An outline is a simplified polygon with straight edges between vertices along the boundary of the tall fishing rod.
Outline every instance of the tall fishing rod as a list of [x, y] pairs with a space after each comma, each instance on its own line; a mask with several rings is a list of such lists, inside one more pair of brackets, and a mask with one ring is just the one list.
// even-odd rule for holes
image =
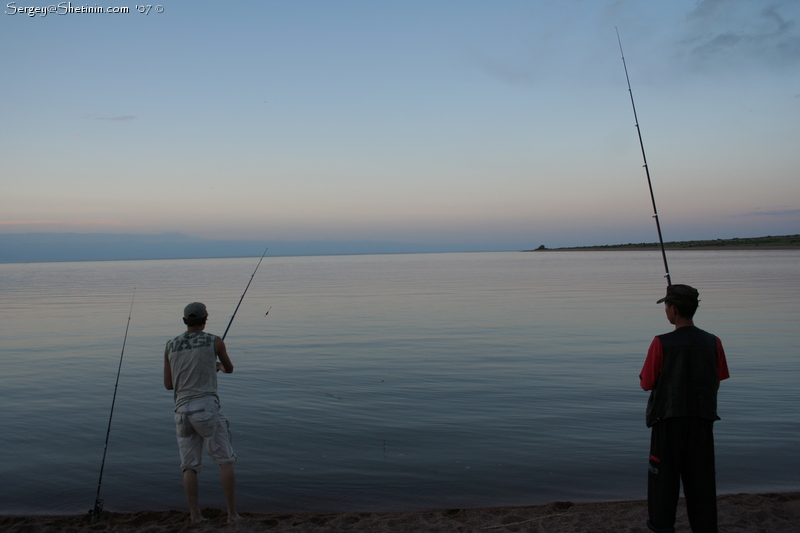
[[640, 128], [633, 98], [632, 91], [618, 29], [615, 27], [618, 39], [619, 46], [626, 77], [633, 112], [644, 164], [654, 213], [653, 218], [655, 219], [660, 245], [665, 271], [665, 276], [669, 287], [671, 284], [671, 279], [668, 265], [665, 250], [655, 199], [644, 147]]
[[89, 512], [91, 516], [91, 524], [95, 524], [103, 507], [103, 501], [100, 497], [100, 493], [103, 474], [109, 439], [110, 432], [119, 380], [120, 376], [122, 363], [132, 312], [133, 305], [135, 297], [135, 287], [133, 294], [122, 347], [116, 380], [107, 430], [102, 461], [94, 506]]
[[258, 263], [242, 295], [228, 324], [222, 337], [222, 340], [224, 340], [229, 330], [238, 310], [253, 279], [260, 265], [268, 250], [267, 248]]

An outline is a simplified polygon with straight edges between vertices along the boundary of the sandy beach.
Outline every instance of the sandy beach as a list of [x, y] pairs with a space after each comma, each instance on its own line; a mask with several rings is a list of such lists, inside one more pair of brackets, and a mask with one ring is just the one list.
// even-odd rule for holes
[[[246, 533], [273, 531], [320, 532], [353, 531], [376, 532], [416, 531], [423, 532], [554, 532], [567, 533], [600, 532], [647, 532], [645, 521], [647, 514], [646, 500], [593, 503], [554, 502], [544, 505], [396, 512], [292, 513], [261, 513], [243, 512], [241, 521], [231, 525], [227, 524], [225, 513], [218, 509], [204, 509], [204, 515], [210, 520], [198, 525], [189, 524], [188, 512], [181, 510], [159, 512], [145, 511], [129, 514], [104, 512], [97, 524], [90, 524], [89, 515], [49, 516], [0, 516], [0, 530], [11, 533], [87, 532], [158, 533], [227, 531]], [[719, 526], [722, 533], [800, 533], [800, 492], [787, 493], [723, 495], [719, 497]], [[689, 532], [684, 505], [681, 499], [675, 531]]]

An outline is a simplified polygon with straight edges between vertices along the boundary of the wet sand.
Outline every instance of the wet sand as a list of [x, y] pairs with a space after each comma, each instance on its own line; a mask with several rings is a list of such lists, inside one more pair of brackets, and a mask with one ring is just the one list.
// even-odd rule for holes
[[[9, 533], [89, 532], [158, 533], [227, 531], [232, 533], [283, 532], [336, 532], [340, 531], [383, 532], [413, 531], [418, 532], [537, 532], [580, 533], [587, 532], [643, 533], [649, 531], [645, 525], [647, 510], [646, 501], [623, 501], [619, 502], [584, 503], [556, 502], [544, 505], [437, 510], [404, 512], [284, 513], [263, 513], [243, 512], [241, 521], [230, 525], [226, 523], [226, 514], [218, 509], [206, 509], [203, 514], [210, 520], [198, 525], [190, 525], [187, 510], [127, 513], [103, 512], [96, 524], [90, 524], [89, 515], [48, 516], [0, 516], [0, 530]], [[800, 492], [788, 493], [723, 495], [719, 497], [719, 531], [725, 533], [800, 533]], [[676, 532], [690, 532], [682, 499], [678, 511]]]

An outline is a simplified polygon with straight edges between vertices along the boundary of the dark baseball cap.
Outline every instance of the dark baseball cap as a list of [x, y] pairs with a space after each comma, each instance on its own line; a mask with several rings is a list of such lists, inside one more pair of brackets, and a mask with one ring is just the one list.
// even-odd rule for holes
[[682, 284], [668, 285], [666, 296], [657, 301], [657, 303], [667, 302], [671, 304], [682, 303], [697, 304], [699, 300], [699, 292], [694, 288], [688, 285]]

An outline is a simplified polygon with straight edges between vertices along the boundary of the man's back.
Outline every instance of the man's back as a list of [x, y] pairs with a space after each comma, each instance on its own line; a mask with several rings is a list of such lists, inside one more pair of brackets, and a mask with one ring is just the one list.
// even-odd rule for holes
[[192, 400], [210, 395], [217, 396], [216, 354], [215, 345], [216, 336], [202, 331], [189, 331], [178, 336], [167, 343], [166, 349], [172, 373], [174, 395], [176, 408]]
[[683, 326], [669, 333], [658, 336], [663, 349], [663, 362], [657, 385], [652, 392], [648, 407], [648, 426], [662, 419], [681, 416], [699, 416], [712, 420], [718, 420], [716, 411], [719, 382], [717, 364], [717, 337], [694, 326]]

